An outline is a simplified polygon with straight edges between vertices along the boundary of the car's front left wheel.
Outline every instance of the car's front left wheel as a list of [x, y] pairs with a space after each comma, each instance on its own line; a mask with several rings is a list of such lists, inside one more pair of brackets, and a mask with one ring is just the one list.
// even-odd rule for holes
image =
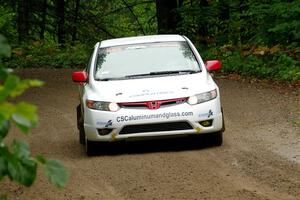
[[[222, 129], [219, 131], [212, 133], [208, 136], [210, 136], [210, 138], [212, 145], [217, 146], [221, 146], [223, 142], [223, 132], [225, 131], [225, 127], [224, 114], [223, 114], [222, 115]], [[223, 112], [223, 110], [222, 108], [222, 114]]]
[[209, 134], [210, 140], [212, 145], [217, 146], [221, 146], [223, 142], [223, 131], [217, 131], [219, 132], [211, 133]]

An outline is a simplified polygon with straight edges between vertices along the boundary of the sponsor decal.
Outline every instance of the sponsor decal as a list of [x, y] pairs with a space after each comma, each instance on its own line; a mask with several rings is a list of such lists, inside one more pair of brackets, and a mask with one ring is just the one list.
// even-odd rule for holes
[[153, 114], [149, 114], [133, 115], [127, 116], [129, 115], [119, 116], [116, 119], [117, 122], [122, 122], [135, 121], [142, 120], [159, 119], [166, 119], [182, 117], [189, 117], [194, 115], [194, 113], [192, 112], [165, 112], [167, 113]]
[[213, 117], [213, 112], [210, 110], [209, 109], [208, 117], [209, 119], [212, 115]]
[[139, 97], [148, 96], [156, 96], [161, 95], [172, 94], [175, 92], [171, 91], [165, 91], [155, 92], [151, 92], [148, 90], [143, 90], [142, 92], [144, 93], [130, 95], [129, 98]]
[[114, 124], [113, 123], [112, 120], [108, 120], [107, 122], [103, 122], [99, 121], [96, 122], [97, 125], [107, 127], [105, 128], [110, 127]]
[[105, 125], [105, 127], [113, 126], [112, 125], [112, 120], [109, 120]]
[[211, 109], [206, 113], [199, 114], [199, 117], [202, 118], [209, 118], [213, 116], [213, 113]]

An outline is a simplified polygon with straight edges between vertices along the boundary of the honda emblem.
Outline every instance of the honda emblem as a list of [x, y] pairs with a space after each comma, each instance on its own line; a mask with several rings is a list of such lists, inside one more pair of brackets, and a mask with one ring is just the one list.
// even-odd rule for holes
[[150, 101], [152, 102], [148, 102], [147, 105], [148, 108], [154, 110], [155, 109], [159, 109], [160, 107], [160, 102], [158, 101]]

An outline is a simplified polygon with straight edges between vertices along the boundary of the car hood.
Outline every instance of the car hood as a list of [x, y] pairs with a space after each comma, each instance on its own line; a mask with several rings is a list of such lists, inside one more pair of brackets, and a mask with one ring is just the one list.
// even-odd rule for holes
[[136, 102], [143, 101], [160, 100], [187, 97], [197, 94], [215, 89], [217, 87], [212, 79], [209, 74], [203, 73], [196, 73], [198, 74], [193, 74], [172, 76], [156, 77], [137, 79], [122, 80], [104, 81], [94, 81], [90, 84], [88, 84], [88, 91], [87, 89], [88, 96], [87, 98], [92, 100], [112, 102]]

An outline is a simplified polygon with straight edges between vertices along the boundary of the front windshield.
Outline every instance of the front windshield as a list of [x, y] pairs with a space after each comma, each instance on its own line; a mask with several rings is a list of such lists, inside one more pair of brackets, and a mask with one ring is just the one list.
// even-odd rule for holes
[[186, 42], [158, 42], [154, 43], [135, 44], [101, 48], [99, 50], [96, 64], [95, 75], [95, 80], [122, 79], [132, 76], [145, 76], [156, 73], [169, 72], [182, 71], [197, 72], [201, 71], [199, 65], [192, 51]]

